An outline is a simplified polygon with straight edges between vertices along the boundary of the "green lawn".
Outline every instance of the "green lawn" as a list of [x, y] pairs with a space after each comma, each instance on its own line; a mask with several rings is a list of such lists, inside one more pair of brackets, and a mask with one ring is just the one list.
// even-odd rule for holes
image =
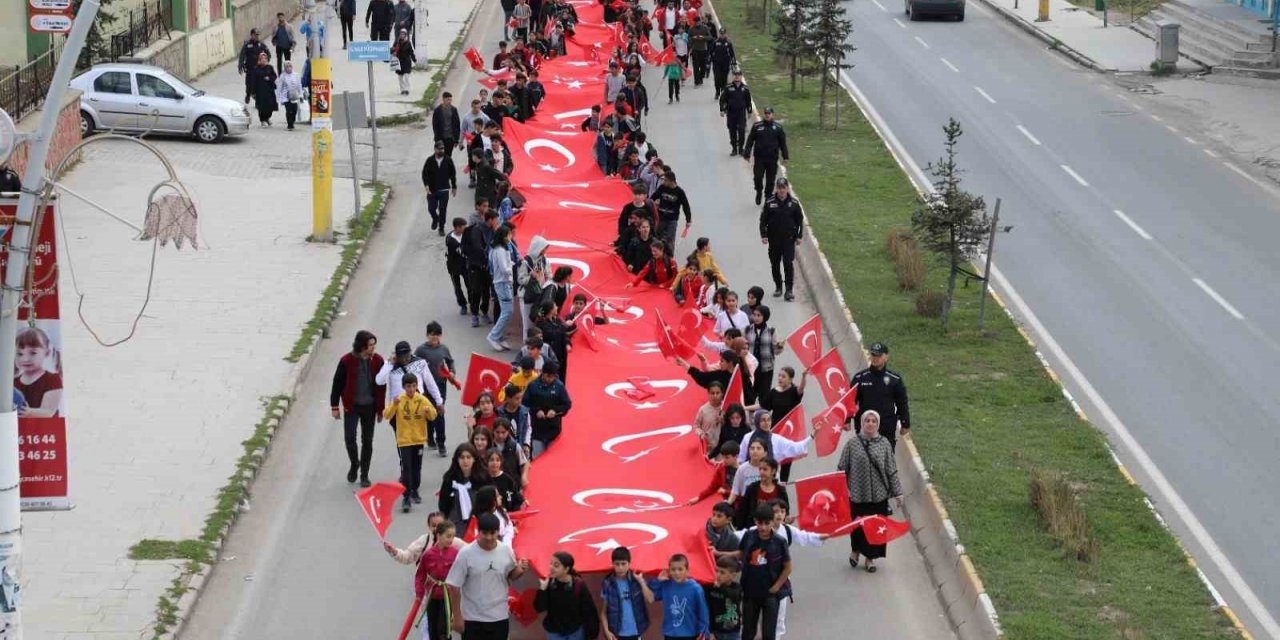
[[[772, 105], [786, 128], [792, 159], [788, 172], [866, 339], [887, 341], [892, 347], [892, 367], [904, 374], [911, 392], [915, 441], [964, 544], [975, 563], [1009, 638], [1223, 638], [1236, 636], [1174, 541], [1144, 505], [1142, 491], [1127, 484], [1108, 454], [1102, 433], [1078, 418], [1007, 316], [993, 302], [988, 304], [987, 337], [975, 331], [979, 283], [959, 289], [950, 334], [942, 333], [937, 322], [914, 315], [914, 293], [900, 293], [883, 243], [890, 228], [908, 226], [916, 192], [875, 133], [845, 96], [840, 130], [817, 128], [817, 81], [807, 80], [808, 95], [789, 96], [789, 80], [774, 64], [770, 37], [746, 25], [746, 0], [719, 0], [716, 7], [734, 42], [758, 106]], [[1101, 547], [1099, 559], [1088, 566], [1068, 557], [1046, 532], [1028, 498], [1031, 471], [1061, 472], [1075, 485]], [[926, 288], [941, 289], [945, 270], [932, 264]], [[942, 122], [937, 123], [938, 154], [942, 153]]]

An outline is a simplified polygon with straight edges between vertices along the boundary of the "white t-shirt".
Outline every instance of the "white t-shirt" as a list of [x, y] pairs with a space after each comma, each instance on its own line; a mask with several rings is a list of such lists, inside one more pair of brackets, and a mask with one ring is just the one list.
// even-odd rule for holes
[[508, 594], [508, 575], [516, 566], [516, 558], [511, 547], [501, 542], [492, 550], [486, 551], [476, 542], [465, 547], [459, 552], [446, 580], [447, 585], [461, 589], [461, 613], [464, 620], [476, 622], [498, 622], [509, 619]]

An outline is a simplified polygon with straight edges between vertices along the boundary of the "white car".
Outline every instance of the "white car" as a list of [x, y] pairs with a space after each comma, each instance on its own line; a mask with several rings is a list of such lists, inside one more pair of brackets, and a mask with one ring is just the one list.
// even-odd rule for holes
[[234, 100], [207, 95], [158, 67], [138, 64], [113, 63], [97, 65], [69, 82], [72, 87], [82, 92], [80, 99], [80, 122], [82, 136], [87, 136], [98, 130], [179, 134], [192, 136], [205, 143], [217, 142], [225, 137], [245, 134], [250, 129], [251, 119], [246, 106]]

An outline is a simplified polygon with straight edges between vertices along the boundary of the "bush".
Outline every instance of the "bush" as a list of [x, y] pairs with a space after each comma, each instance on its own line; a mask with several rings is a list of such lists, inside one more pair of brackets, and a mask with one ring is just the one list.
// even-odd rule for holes
[[913, 241], [907, 241], [899, 245], [895, 261], [895, 270], [900, 290], [905, 291], [913, 291], [917, 289], [926, 277], [927, 271], [922, 254]]
[[920, 316], [933, 319], [940, 318], [946, 297], [944, 292], [936, 291], [924, 291], [917, 294], [915, 301], [916, 313]]
[[891, 259], [897, 261], [899, 252], [904, 245], [910, 245], [914, 247], [916, 244], [909, 229], [902, 227], [895, 227], [889, 231], [886, 237], [886, 250]]
[[1091, 534], [1088, 519], [1071, 486], [1061, 474], [1035, 471], [1032, 475], [1030, 486], [1030, 501], [1040, 514], [1042, 521], [1050, 535], [1056, 539], [1070, 557], [1087, 564], [1093, 563], [1099, 557], [1100, 545]]

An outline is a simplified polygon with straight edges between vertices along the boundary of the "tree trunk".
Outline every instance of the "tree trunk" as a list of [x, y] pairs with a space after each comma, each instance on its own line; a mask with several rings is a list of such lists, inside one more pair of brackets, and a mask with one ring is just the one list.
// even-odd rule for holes
[[941, 320], [944, 333], [948, 327], [949, 314], [952, 306], [957, 276], [957, 267], [953, 264], [950, 270], [948, 281], [946, 297], [943, 306]]
[[798, 71], [798, 58], [795, 54], [790, 57], [790, 91], [793, 96], [796, 92], [796, 88]]
[[841, 92], [839, 83], [837, 78], [836, 86], [836, 90], [834, 94], [835, 98], [835, 129], [839, 131], [840, 125], [840, 112], [841, 98], [840, 96]]
[[825, 123], [825, 111], [826, 107], [825, 100], [829, 80], [826, 74], [825, 61], [824, 62], [820, 85], [819, 118], [819, 127], [824, 129]]

